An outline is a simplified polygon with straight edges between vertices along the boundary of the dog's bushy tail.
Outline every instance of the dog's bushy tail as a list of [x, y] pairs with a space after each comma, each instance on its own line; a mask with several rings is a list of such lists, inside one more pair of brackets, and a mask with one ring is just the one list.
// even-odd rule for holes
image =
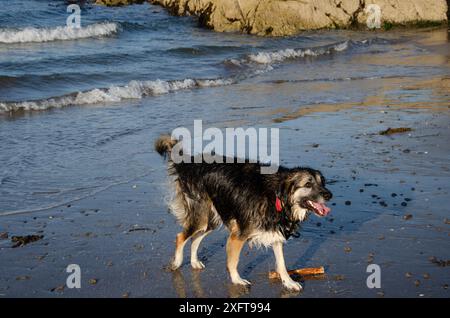
[[161, 156], [165, 157], [171, 153], [173, 147], [178, 143], [178, 140], [174, 139], [172, 139], [170, 135], [161, 135], [155, 142], [155, 149]]

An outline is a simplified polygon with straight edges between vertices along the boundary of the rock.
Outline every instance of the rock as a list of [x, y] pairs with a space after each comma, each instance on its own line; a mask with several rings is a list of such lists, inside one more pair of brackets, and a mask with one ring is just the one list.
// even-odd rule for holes
[[[423, 25], [447, 22], [447, 5], [446, 0], [411, 0], [407, 1], [389, 0], [292, 0], [288, 1], [282, 0], [237, 0], [233, 1], [227, 0], [148, 0], [150, 3], [160, 5], [168, 9], [174, 15], [194, 15], [198, 17], [200, 24], [220, 32], [232, 31], [260, 35], [268, 35], [279, 36], [292, 35], [304, 30], [331, 28], [348, 28], [359, 26], [366, 28], [370, 13], [369, 11], [370, 5], [377, 4], [381, 10], [381, 19], [380, 23], [386, 30], [395, 25], [408, 25], [412, 24]], [[104, 2], [116, 2], [112, 0], [100, 0]]]
[[0, 239], [7, 239], [8, 237], [8, 232], [0, 232]]
[[103, 5], [108, 6], [120, 6], [138, 3], [139, 4], [141, 4], [145, 1], [143, 0], [95, 0], [95, 4]]

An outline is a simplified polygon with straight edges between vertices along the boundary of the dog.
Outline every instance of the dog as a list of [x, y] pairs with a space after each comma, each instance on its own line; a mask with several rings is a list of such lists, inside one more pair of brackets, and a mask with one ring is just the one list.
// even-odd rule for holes
[[[232, 283], [240, 285], [250, 285], [249, 281], [241, 278], [238, 271], [239, 255], [246, 241], [251, 245], [272, 247], [276, 261], [276, 269], [279, 274], [283, 284], [289, 290], [300, 291], [302, 287], [290, 277], [286, 269], [283, 251], [283, 243], [297, 231], [299, 223], [305, 220], [310, 211], [323, 218], [331, 211], [324, 203], [332, 198], [332, 194], [325, 186], [325, 179], [320, 171], [303, 167], [289, 168], [281, 166], [275, 174], [261, 174], [262, 163], [245, 161], [240, 164], [235, 157], [233, 163], [208, 163], [191, 158], [190, 162], [175, 163], [171, 158], [171, 151], [178, 142], [167, 135], [162, 135], [155, 143], [155, 150], [163, 157], [168, 157], [168, 174], [173, 176], [174, 196], [168, 207], [183, 228], [176, 238], [175, 254], [170, 265], [172, 270], [179, 269], [183, 260], [183, 250], [188, 239], [192, 239], [191, 250], [191, 266], [195, 269], [204, 269], [204, 265], [197, 257], [198, 248], [205, 236], [223, 224], [230, 232], [226, 245], [227, 267]], [[222, 162], [228, 162], [224, 156]]]

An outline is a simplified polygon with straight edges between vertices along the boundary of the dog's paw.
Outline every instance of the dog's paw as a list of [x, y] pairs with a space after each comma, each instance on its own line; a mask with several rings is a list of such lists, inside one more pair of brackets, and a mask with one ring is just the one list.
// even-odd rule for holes
[[239, 277], [232, 279], [232, 283], [236, 285], [248, 286], [251, 285], [251, 282], [247, 280], [240, 278], [242, 277]]
[[182, 264], [182, 259], [181, 261], [179, 260], [172, 260], [170, 264], [169, 265], [170, 270], [174, 271], [178, 269]]
[[295, 280], [289, 279], [291, 280], [284, 280], [283, 282], [283, 286], [289, 290], [293, 291], [297, 291], [297, 292], [302, 290], [302, 287], [300, 283], [293, 281]]
[[191, 265], [193, 269], [197, 269], [200, 270], [205, 268], [205, 266], [202, 262], [198, 260], [194, 261], [191, 260]]

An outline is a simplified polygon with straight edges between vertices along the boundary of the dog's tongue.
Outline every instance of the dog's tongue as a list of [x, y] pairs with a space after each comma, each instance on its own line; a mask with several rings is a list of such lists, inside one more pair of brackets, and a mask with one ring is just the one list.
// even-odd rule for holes
[[309, 201], [310, 203], [315, 209], [318, 214], [322, 216], [325, 216], [332, 210], [325, 205], [325, 204], [312, 201]]

